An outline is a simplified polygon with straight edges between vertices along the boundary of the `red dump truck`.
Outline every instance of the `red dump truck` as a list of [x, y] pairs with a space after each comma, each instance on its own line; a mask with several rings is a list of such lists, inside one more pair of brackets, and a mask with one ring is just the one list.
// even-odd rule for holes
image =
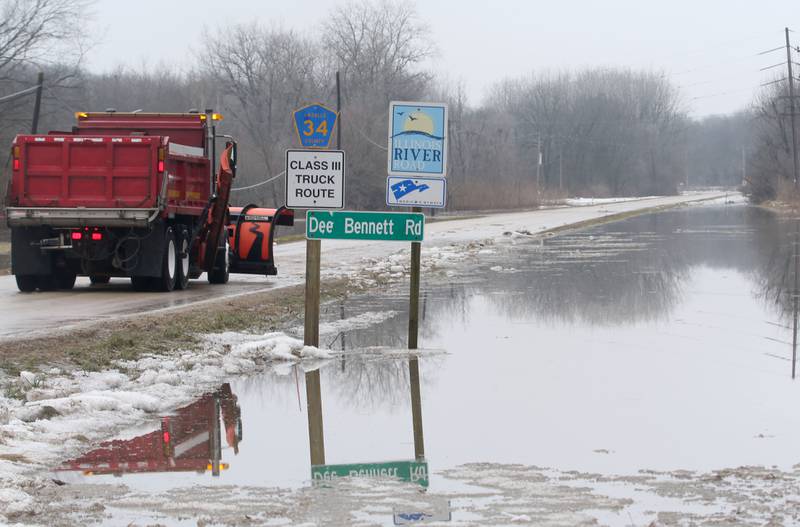
[[69, 132], [51, 132], [46, 135], [17, 135], [12, 145], [12, 174], [6, 201], [6, 214], [12, 240], [12, 270], [21, 292], [73, 288], [76, 276], [88, 276], [93, 284], [107, 283], [111, 277], [130, 277], [134, 289], [168, 291], [187, 288], [190, 280], [206, 272], [210, 283], [226, 283], [230, 272], [276, 275], [272, 251], [275, 226], [293, 224], [293, 211], [284, 208], [270, 209], [250, 205], [229, 209], [229, 198], [236, 167], [236, 144], [231, 140], [221, 149], [217, 173], [216, 123], [222, 117], [214, 113], [125, 113], [111, 111], [94, 113], [78, 112], [76, 126]]

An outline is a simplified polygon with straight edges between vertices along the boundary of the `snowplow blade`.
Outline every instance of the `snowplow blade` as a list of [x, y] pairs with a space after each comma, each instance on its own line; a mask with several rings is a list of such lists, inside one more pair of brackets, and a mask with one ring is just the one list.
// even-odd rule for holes
[[277, 275], [277, 269], [274, 262], [273, 249], [276, 226], [292, 226], [294, 222], [294, 211], [283, 206], [277, 209], [259, 207], [255, 205], [248, 205], [244, 207], [229, 207], [229, 223], [227, 228], [230, 244], [230, 272], [248, 274]]

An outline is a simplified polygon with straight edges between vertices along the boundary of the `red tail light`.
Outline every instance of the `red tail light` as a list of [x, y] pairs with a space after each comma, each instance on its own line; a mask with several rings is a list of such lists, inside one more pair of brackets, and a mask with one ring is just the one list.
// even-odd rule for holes
[[164, 431], [163, 434], [163, 442], [165, 443], [169, 443], [171, 438], [170, 439], [170, 434], [168, 431]]
[[13, 159], [13, 170], [15, 170], [15, 171], [20, 169], [20, 160], [18, 159]]
[[82, 238], [82, 233], [80, 232], [72, 232], [71, 235], [71, 239], [74, 240], [81, 240]]
[[160, 173], [164, 172], [165, 164], [164, 166], [164, 161], [159, 161], [158, 164], [158, 172]]
[[98, 232], [92, 232], [91, 237], [92, 240], [94, 241], [98, 241], [102, 240], [103, 237], [102, 233]]

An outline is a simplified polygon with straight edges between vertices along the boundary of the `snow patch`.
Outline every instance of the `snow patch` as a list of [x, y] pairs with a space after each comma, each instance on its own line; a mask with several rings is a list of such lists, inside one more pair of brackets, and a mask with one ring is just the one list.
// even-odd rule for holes
[[279, 332], [256, 335], [229, 332], [205, 336], [205, 344], [195, 351], [178, 350], [168, 357], [149, 356], [132, 361], [118, 361], [116, 369], [102, 372], [82, 372], [64, 373], [50, 369], [46, 374], [23, 372], [15, 379], [5, 378], [5, 385], [15, 384], [25, 398], [0, 397], [0, 436], [15, 439], [0, 443], [0, 523], [17, 515], [35, 513], [36, 501], [26, 490], [55, 484], [37, 476], [68, 457], [77, 455], [122, 429], [134, 426], [149, 416], [162, 414], [189, 402], [199, 395], [215, 388], [232, 375], [254, 372], [266, 367], [290, 374], [292, 364], [299, 364], [306, 371], [318, 368], [335, 355], [328, 350], [304, 345], [302, 341]]

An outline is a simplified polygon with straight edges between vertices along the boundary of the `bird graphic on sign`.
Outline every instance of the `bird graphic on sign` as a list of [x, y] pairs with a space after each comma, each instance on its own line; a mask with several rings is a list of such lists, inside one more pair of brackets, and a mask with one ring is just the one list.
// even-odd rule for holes
[[423, 184], [417, 185], [412, 179], [406, 179], [394, 184], [390, 187], [396, 199], [400, 199], [412, 192], [417, 191], [421, 192], [430, 188], [428, 184]]

